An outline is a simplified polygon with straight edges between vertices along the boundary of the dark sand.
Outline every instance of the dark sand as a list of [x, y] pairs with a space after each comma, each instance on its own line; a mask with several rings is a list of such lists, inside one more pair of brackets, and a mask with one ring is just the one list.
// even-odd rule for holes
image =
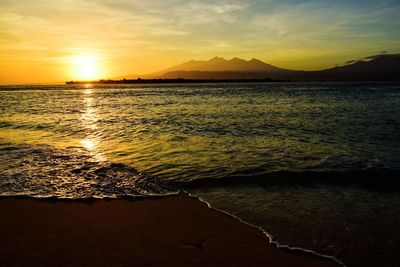
[[38, 200], [27, 198], [0, 198], [0, 266], [176, 266], [314, 266], [339, 266], [331, 261], [308, 255], [290, 254], [274, 247], [268, 243], [268, 238], [256, 229], [241, 223], [235, 218], [208, 208], [206, 204], [184, 194], [175, 196], [129, 200], [125, 199], [111, 200], [78, 201], [56, 200]]

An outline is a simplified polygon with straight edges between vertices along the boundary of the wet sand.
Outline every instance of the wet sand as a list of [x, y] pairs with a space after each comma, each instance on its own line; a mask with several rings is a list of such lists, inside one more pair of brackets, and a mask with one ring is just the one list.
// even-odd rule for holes
[[291, 266], [295, 267], [305, 266], [309, 267], [320, 266], [340, 266], [328, 260], [309, 255], [293, 254], [278, 249], [268, 243], [268, 238], [258, 230], [242, 223], [230, 216], [208, 208], [206, 204], [185, 194], [158, 198], [98, 200], [40, 200], [29, 198], [7, 197], [0, 198], [0, 266], [7, 266]]

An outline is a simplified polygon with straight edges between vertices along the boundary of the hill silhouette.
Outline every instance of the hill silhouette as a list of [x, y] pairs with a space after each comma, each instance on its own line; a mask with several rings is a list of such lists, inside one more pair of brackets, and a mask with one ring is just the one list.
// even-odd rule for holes
[[379, 80], [383, 81], [400, 80], [400, 54], [380, 54], [356, 60], [352, 60], [342, 65], [327, 69], [315, 71], [302, 71], [285, 69], [271, 65], [254, 58], [250, 60], [244, 60], [236, 57], [229, 60], [219, 57], [215, 57], [209, 60], [203, 61], [192, 60], [169, 68], [158, 72], [146, 75], [131, 75], [118, 78], [137, 79], [135, 78], [154, 79], [203, 79], [270, 79], [300, 81], [366, 81]]
[[325, 70], [310, 72], [299, 74], [295, 73], [292, 77], [292, 79], [301, 79], [328, 80], [346, 81], [373, 80], [400, 80], [400, 54], [377, 55], [350, 62], [344, 65]]
[[263, 62], [259, 60], [254, 58], [247, 61], [236, 57], [229, 60], [219, 57], [215, 57], [207, 61], [198, 61], [192, 60], [188, 62], [170, 68], [163, 72], [180, 71], [182, 70], [187, 71], [229, 71], [252, 72], [272, 72], [285, 70]]

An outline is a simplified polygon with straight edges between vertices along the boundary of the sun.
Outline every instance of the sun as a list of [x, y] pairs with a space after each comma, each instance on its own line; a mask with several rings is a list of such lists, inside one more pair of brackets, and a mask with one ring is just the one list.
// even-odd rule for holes
[[91, 80], [101, 78], [101, 72], [100, 63], [98, 57], [93, 55], [77, 55], [72, 58], [71, 62], [72, 62], [71, 66], [74, 79], [85, 80]]

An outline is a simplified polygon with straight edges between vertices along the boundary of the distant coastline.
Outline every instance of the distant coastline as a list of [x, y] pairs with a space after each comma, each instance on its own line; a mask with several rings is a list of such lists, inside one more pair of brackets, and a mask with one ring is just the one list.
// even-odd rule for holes
[[154, 79], [146, 79], [138, 78], [136, 79], [127, 79], [115, 80], [111, 79], [103, 80], [105, 79], [90, 81], [66, 81], [65, 84], [146, 84], [169, 83], [173, 84], [178, 83], [251, 83], [272, 82], [289, 82], [292, 80], [274, 79], [269, 78], [255, 79], [185, 79], [181, 78], [173, 79], [166, 79], [162, 78]]

